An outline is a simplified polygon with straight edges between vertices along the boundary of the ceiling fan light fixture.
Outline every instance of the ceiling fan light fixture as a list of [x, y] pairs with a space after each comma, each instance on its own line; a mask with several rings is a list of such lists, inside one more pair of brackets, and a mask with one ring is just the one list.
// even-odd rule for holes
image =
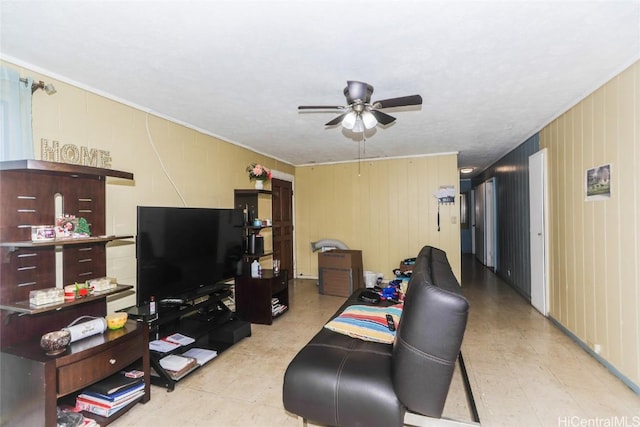
[[365, 129], [370, 129], [374, 128], [377, 124], [377, 120], [373, 114], [369, 111], [364, 110], [361, 115], [361, 116]]
[[343, 127], [349, 130], [352, 130], [356, 124], [358, 116], [355, 112], [352, 111], [345, 116], [341, 123]]
[[374, 128], [379, 124], [386, 126], [394, 122], [396, 118], [379, 110], [386, 108], [422, 105], [422, 97], [418, 95], [405, 96], [387, 99], [371, 102], [371, 96], [373, 92], [373, 86], [363, 82], [357, 81], [348, 81], [347, 86], [343, 92], [347, 101], [347, 105], [339, 106], [298, 106], [298, 110], [319, 109], [334, 109], [341, 110], [342, 113], [329, 122], [325, 123], [325, 126], [334, 126], [340, 124], [345, 129], [358, 133], [364, 133], [365, 130], [369, 130]]
[[355, 124], [353, 128], [353, 132], [358, 133], [364, 132], [365, 128], [362, 118], [359, 114], [356, 119], [356, 120]]

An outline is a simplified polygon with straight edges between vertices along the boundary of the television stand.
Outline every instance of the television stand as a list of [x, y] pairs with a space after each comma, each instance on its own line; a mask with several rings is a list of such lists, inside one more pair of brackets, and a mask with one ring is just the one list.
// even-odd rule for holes
[[199, 312], [195, 317], [195, 318], [201, 322], [208, 323], [214, 323], [218, 325], [224, 324], [229, 321], [234, 317], [234, 313], [228, 309], [224, 311], [213, 309], [215, 310], [211, 310], [206, 309]]
[[175, 305], [160, 305], [155, 316], [150, 314], [148, 306], [133, 307], [123, 310], [127, 312], [131, 318], [148, 323], [150, 328], [150, 340], [159, 339], [178, 333], [193, 338], [195, 342], [164, 353], [154, 351], [150, 351], [150, 364], [152, 368], [151, 384], [165, 387], [169, 391], [173, 391], [177, 382], [185, 376], [196, 370], [199, 366], [175, 379], [165, 370], [160, 365], [160, 359], [171, 354], [179, 355], [192, 348], [200, 348], [217, 351], [218, 355], [240, 340], [251, 335], [251, 328], [250, 323], [235, 319], [235, 315], [223, 301], [232, 294], [228, 289], [214, 291], [207, 295], [200, 295], [192, 300], [186, 299], [183, 304]]
[[168, 299], [164, 299], [160, 300], [160, 305], [163, 306], [171, 306], [171, 307], [175, 306], [179, 306], [185, 303], [185, 300], [181, 298], [166, 298]]
[[[235, 291], [236, 303], [236, 313], [239, 318], [254, 323], [271, 325], [275, 318], [279, 317], [288, 310], [289, 302], [288, 270], [281, 270], [278, 275], [271, 270], [264, 269], [261, 277], [257, 278], [253, 278], [249, 276], [241, 276], [236, 279], [236, 287]], [[274, 303], [279, 305], [279, 309], [274, 308]]]

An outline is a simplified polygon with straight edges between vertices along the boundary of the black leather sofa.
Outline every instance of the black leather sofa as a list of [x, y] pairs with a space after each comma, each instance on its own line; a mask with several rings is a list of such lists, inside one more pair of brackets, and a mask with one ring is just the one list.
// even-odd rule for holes
[[[401, 426], [406, 423], [418, 425], [424, 420], [440, 420], [454, 371], [456, 359], [460, 362], [473, 421], [471, 425], [479, 423], [460, 350], [467, 321], [469, 303], [463, 295], [444, 251], [426, 245], [419, 253], [408, 285], [402, 314], [393, 345], [360, 340], [322, 328], [289, 364], [284, 377], [283, 402], [286, 410], [314, 423], [335, 426]], [[338, 311], [336, 316], [351, 304], [365, 304], [358, 300], [359, 289], [345, 303]]]

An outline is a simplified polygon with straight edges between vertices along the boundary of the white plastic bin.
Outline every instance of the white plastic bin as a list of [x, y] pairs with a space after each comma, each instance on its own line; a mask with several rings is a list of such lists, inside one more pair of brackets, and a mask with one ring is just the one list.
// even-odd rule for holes
[[365, 271], [364, 273], [364, 277], [365, 287], [368, 288], [372, 288], [376, 285], [379, 278], [383, 279], [384, 275], [382, 273], [378, 273], [369, 271]]

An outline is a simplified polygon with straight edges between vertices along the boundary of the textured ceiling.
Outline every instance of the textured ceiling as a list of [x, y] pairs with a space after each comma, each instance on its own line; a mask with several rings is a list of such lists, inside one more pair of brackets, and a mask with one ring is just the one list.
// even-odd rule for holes
[[[312, 1], [295, 0], [272, 1], [0, 1], [0, 53], [4, 59], [175, 121], [295, 165], [371, 158], [395, 157], [459, 151], [459, 166], [485, 168], [640, 57], [640, 1], [392, 1], [388, 0]], [[359, 135], [350, 134], [339, 127], [327, 128], [323, 124], [335, 117], [335, 112], [298, 112], [297, 105], [344, 105], [342, 92], [347, 80], [362, 80], [374, 86], [372, 100], [419, 94], [425, 99], [421, 107], [383, 110], [398, 119], [394, 124], [368, 132], [363, 154], [359, 154]]]

